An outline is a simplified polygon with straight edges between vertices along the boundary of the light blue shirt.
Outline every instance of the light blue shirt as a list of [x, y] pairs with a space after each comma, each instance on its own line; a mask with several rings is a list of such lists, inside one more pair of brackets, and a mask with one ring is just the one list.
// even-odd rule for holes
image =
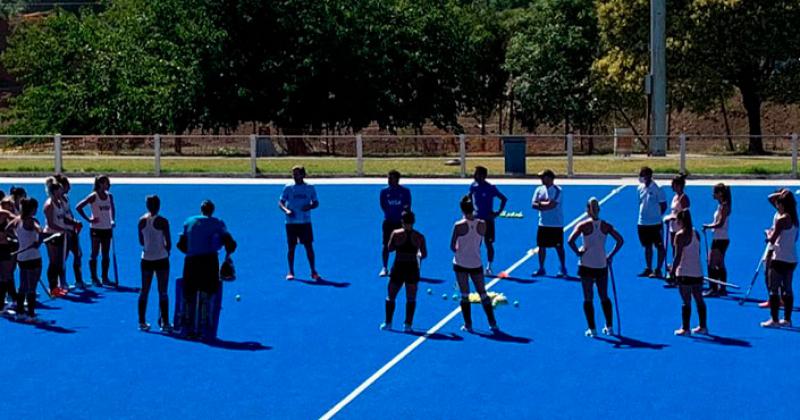
[[532, 202], [552, 201], [556, 204], [552, 209], [539, 211], [539, 220], [538, 225], [548, 227], [563, 227], [563, 215], [562, 202], [563, 198], [562, 189], [555, 185], [548, 187], [542, 185], [537, 187], [533, 196]]
[[314, 201], [318, 201], [315, 188], [311, 185], [303, 183], [299, 185], [292, 183], [286, 185], [279, 199], [294, 213], [290, 216], [286, 215], [286, 224], [304, 224], [311, 223], [311, 218], [310, 211], [303, 211], [302, 208], [307, 205], [309, 205]]
[[638, 225], [648, 226], [653, 225], [660, 225], [662, 221], [661, 203], [666, 203], [666, 198], [662, 189], [657, 185], [655, 181], [651, 181], [647, 187], [644, 183], [640, 183], [637, 188], [639, 204], [639, 210]]
[[223, 247], [223, 237], [228, 233], [224, 222], [219, 219], [202, 215], [198, 215], [188, 218], [184, 223], [184, 232], [187, 242], [187, 250], [186, 255], [189, 256], [215, 254]]

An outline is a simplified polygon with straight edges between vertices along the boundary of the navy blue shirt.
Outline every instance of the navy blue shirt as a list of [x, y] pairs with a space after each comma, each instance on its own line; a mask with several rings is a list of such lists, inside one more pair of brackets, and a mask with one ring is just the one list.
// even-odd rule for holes
[[469, 192], [472, 197], [473, 203], [475, 207], [475, 216], [480, 219], [487, 220], [494, 219], [494, 198], [502, 196], [496, 186], [487, 182], [481, 183], [474, 181], [470, 187]]
[[393, 187], [389, 186], [381, 190], [380, 195], [380, 205], [384, 213], [385, 220], [393, 222], [400, 222], [402, 213], [405, 210], [409, 209], [411, 205], [411, 194], [409, 189], [402, 186]]
[[214, 217], [209, 217], [202, 215], [199, 215], [188, 218], [184, 223], [184, 234], [186, 238], [187, 246], [186, 256], [215, 254], [223, 247], [223, 238], [227, 233], [227, 229], [223, 221]]

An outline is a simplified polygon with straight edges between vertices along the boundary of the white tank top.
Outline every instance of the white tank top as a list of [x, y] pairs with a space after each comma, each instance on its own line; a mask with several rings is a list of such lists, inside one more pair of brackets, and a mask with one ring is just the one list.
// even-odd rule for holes
[[107, 193], [105, 201], [100, 198], [99, 194], [95, 193], [95, 200], [91, 203], [92, 215], [97, 220], [92, 224], [91, 228], [98, 229], [112, 229], [111, 199], [109, 194]]
[[[684, 209], [681, 203], [681, 199], [686, 193], [679, 195], [676, 194], [673, 198], [671, 202], [671, 215], [676, 218], [678, 213]], [[676, 233], [679, 229], [676, 219], [672, 219], [669, 224], [669, 232]]]
[[676, 274], [679, 276], [690, 277], [703, 277], [700, 254], [700, 245], [699, 236], [696, 231], [692, 230], [690, 243], [684, 247], [681, 260], [676, 270]]
[[[725, 219], [724, 223], [720, 227], [713, 229], [713, 239], [720, 240], [729, 240], [728, 231], [728, 223], [730, 218], [730, 214]], [[714, 216], [714, 221], [718, 220], [722, 213], [723, 207], [720, 203], [715, 211]]]
[[591, 222], [593, 228], [591, 233], [587, 235], [583, 234], [583, 246], [585, 251], [580, 260], [580, 265], [584, 267], [598, 269], [607, 268], [607, 262], [605, 248], [607, 235], [603, 233], [601, 227], [602, 223], [599, 219]]
[[467, 269], [481, 268], [482, 264], [480, 247], [483, 237], [477, 232], [478, 219], [471, 220], [463, 219], [458, 223], [465, 222], [468, 228], [467, 233], [456, 238], [456, 250], [453, 261], [454, 264]]
[[154, 227], [154, 222], [157, 216], [148, 216], [145, 221], [145, 225], [142, 231], [144, 245], [143, 246], [142, 259], [148, 261], [155, 261], [168, 258], [168, 253], [166, 249], [166, 244], [164, 232]]
[[797, 261], [796, 244], [798, 232], [798, 228], [792, 224], [791, 227], [782, 231], [779, 235], [774, 245], [774, 260], [790, 263], [796, 263]]
[[59, 232], [66, 230], [66, 225], [64, 221], [67, 213], [67, 210], [63, 203], [59, 203], [55, 200], [51, 198], [48, 198], [47, 202], [52, 205], [53, 211], [53, 215], [52, 226], [48, 220], [44, 230], [46, 233], [50, 233]]
[[[20, 223], [15, 227], [15, 231], [19, 245], [19, 250], [23, 250], [29, 247], [39, 240], [39, 234], [34, 230], [28, 230], [24, 228], [24, 222], [20, 220]], [[40, 259], [41, 255], [38, 248], [35, 247], [17, 254], [17, 261], [28, 261]]]

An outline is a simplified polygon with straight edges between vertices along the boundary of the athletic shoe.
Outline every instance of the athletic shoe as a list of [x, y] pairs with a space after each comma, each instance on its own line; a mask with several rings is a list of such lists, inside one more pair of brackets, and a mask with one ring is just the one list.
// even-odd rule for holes
[[779, 322], [780, 326], [783, 327], [792, 327], [792, 323], [790, 320], [782, 319]]
[[96, 287], [102, 287], [103, 285], [99, 280], [93, 279], [92, 281], [92, 285]]
[[403, 331], [407, 333], [413, 332], [413, 330], [412, 325], [408, 324], [404, 324]]
[[53, 297], [59, 297], [63, 296], [61, 293], [61, 289], [57, 288], [51, 288], [50, 291], [50, 296]]
[[80, 289], [85, 290], [87, 287], [86, 283], [82, 282], [76, 282], [76, 287], [78, 287]]
[[690, 330], [686, 330], [682, 328], [681, 328], [674, 331], [674, 335], [679, 336], [686, 336], [691, 335], [691, 331]]
[[144, 322], [145, 323], [139, 323], [139, 327], [138, 327], [140, 331], [146, 332], [150, 331], [151, 327], [152, 326], [148, 323]]
[[493, 276], [493, 271], [491, 265], [487, 265], [484, 272], [485, 276]]
[[294, 274], [292, 273], [288, 273], [285, 278], [287, 281], [291, 281], [295, 279]]
[[490, 328], [491, 332], [496, 333], [500, 332], [500, 329], [498, 325], [491, 325]]
[[649, 268], [645, 268], [643, 271], [636, 275], [639, 277], [648, 277], [653, 273], [652, 269]]
[[657, 269], [648, 276], [651, 278], [664, 278], [664, 277], [660, 269]]
[[568, 276], [566, 268], [562, 268], [561, 270], [557, 272], [556, 277], [559, 278], [564, 278], [568, 277]]
[[605, 335], [610, 336], [614, 335], [613, 327], [609, 326], [605, 326], [602, 330], [602, 333]]
[[540, 269], [533, 273], [532, 276], [532, 277], [536, 277], [545, 276], [546, 274], [546, 272], [544, 268], [540, 268]]
[[769, 308], [770, 306], [770, 305], [769, 301], [765, 301], [758, 304], [759, 309], [760, 308]]
[[103, 279], [102, 281], [102, 285], [105, 286], [114, 286], [114, 282], [113, 284], [109, 279]]
[[316, 272], [312, 272], [311, 276], [313, 280], [318, 281], [322, 280], [322, 277]]
[[710, 289], [703, 292], [703, 297], [716, 297], [720, 295], [716, 290]]
[[57, 289], [59, 290], [60, 296], [67, 296], [65, 295], [69, 294], [69, 289], [61, 288]]
[[768, 320], [760, 323], [760, 326], [766, 328], [777, 328], [780, 326], [780, 322], [777, 322], [771, 319]]
[[159, 320], [159, 327], [161, 331], [161, 332], [168, 333], [172, 333], [173, 329], [172, 325], [167, 322], [165, 322], [161, 320]]
[[392, 327], [391, 323], [389, 323], [383, 322], [385, 323], [381, 323], [380, 328], [379, 326], [380, 330], [391, 330], [392, 328]]
[[698, 326], [691, 330], [693, 334], [709, 335], [708, 334], [708, 330], [709, 329]]
[[592, 338], [596, 336], [597, 335], [597, 331], [594, 329], [590, 329], [587, 329], [584, 334], [587, 337]]
[[387, 277], [389, 274], [387, 268], [383, 267], [379, 273], [379, 277]]
[[460, 328], [461, 331], [471, 333], [473, 332], [473, 329], [471, 325], [462, 325]]
[[718, 296], [728, 296], [728, 294], [727, 290], [723, 289], [722, 289], [718, 291]]

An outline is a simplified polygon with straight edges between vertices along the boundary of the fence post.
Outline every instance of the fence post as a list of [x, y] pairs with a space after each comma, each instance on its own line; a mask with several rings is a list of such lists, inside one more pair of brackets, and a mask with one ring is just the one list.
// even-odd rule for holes
[[63, 169], [62, 150], [62, 137], [59, 133], [54, 136], [54, 173], [61, 173]]
[[160, 178], [161, 174], [161, 138], [160, 134], [154, 134], [154, 164], [155, 176]]
[[679, 137], [680, 167], [680, 173], [686, 173], [686, 140], [687, 138], [685, 133], [681, 133]]
[[252, 178], [257, 176], [257, 138], [255, 134], [251, 134], [249, 139], [250, 141], [250, 152], [251, 174]]
[[361, 134], [356, 134], [356, 166], [357, 176], [364, 176], [364, 170], [363, 147], [363, 138]]
[[568, 133], [566, 137], [567, 155], [567, 176], [574, 176], [573, 167], [573, 157], [574, 141], [574, 137], [573, 133]]
[[459, 150], [460, 172], [460, 176], [465, 179], [466, 175], [466, 134], [459, 134]]
[[792, 177], [797, 179], [798, 175], [798, 134], [794, 132], [791, 136], [791, 142], [792, 164]]

